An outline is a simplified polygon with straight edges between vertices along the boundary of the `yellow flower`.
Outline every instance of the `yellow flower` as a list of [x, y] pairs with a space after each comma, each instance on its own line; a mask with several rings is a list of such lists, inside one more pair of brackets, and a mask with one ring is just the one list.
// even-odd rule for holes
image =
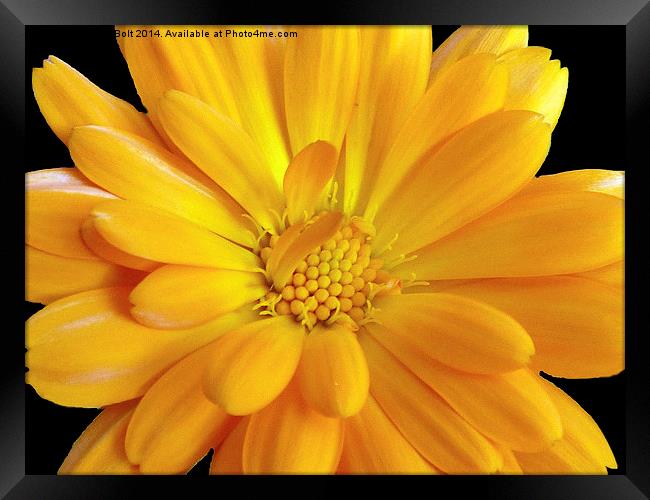
[[430, 27], [260, 29], [297, 37], [166, 38], [166, 27], [159, 28], [162, 37], [117, 38], [147, 114], [100, 89], [55, 56], [32, 73], [35, 96], [47, 123], [68, 147], [76, 168], [41, 170], [27, 175], [27, 299], [47, 305], [27, 321], [27, 380], [43, 398], [64, 406], [104, 409], [69, 451], [59, 473], [184, 473], [214, 448], [211, 472], [294, 473], [605, 473], [617, 464], [597, 424], [577, 403], [538, 373], [574, 378], [611, 376], [623, 370], [622, 289], [623, 247], [623, 172], [583, 170], [536, 178], [566, 96], [568, 74], [544, 47], [529, 47], [526, 27], [462, 27], [433, 53]]

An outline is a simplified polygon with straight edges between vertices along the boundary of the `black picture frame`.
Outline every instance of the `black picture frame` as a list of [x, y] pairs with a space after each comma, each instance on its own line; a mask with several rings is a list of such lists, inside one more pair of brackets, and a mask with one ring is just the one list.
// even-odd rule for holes
[[[627, 169], [629, 165], [647, 166], [648, 106], [644, 99], [650, 89], [650, 7], [646, 0], [580, 0], [576, 1], [550, 0], [543, 2], [504, 0], [497, 2], [464, 0], [445, 3], [381, 1], [329, 4], [316, 15], [297, 9], [283, 9], [276, 3], [252, 7], [242, 3], [230, 4], [197, 0], [148, 2], [69, 0], [54, 2], [31, 0], [4, 0], [0, 5], [0, 50], [4, 68], [1, 95], [5, 148], [16, 152], [15, 160], [5, 166], [6, 184], [4, 200], [10, 203], [8, 210], [15, 234], [8, 236], [11, 254], [4, 247], [14, 275], [4, 302], [8, 308], [10, 321], [3, 341], [1, 373], [0, 436], [2, 463], [0, 467], [0, 494], [10, 498], [107, 498], [136, 496], [150, 490], [154, 483], [164, 488], [166, 493], [182, 492], [185, 496], [197, 488], [238, 489], [239, 494], [271, 486], [270, 482], [304, 481], [304, 489], [312, 478], [248, 477], [201, 478], [94, 476], [47, 476], [25, 475], [24, 360], [20, 355], [23, 329], [20, 291], [24, 285], [22, 233], [24, 229], [23, 169], [11, 166], [23, 165], [25, 117], [25, 28], [30, 25], [47, 24], [89, 25], [133, 23], [206, 23], [391, 24], [558, 24], [595, 25], [604, 24], [624, 26], [626, 34], [626, 217], [641, 213], [640, 199], [634, 194], [642, 187], [641, 168]], [[646, 273], [639, 266], [643, 249], [638, 232], [627, 231], [626, 239], [626, 476], [514, 476], [382, 477], [352, 477], [320, 478], [317, 496], [352, 485], [364, 487], [371, 482], [385, 490], [403, 491], [406, 486], [433, 488], [437, 495], [453, 492], [454, 496], [474, 494], [497, 498], [630, 498], [647, 498], [650, 493], [650, 429], [647, 412], [650, 395], [644, 383], [648, 378], [648, 364], [643, 362], [647, 353], [640, 328], [641, 295], [635, 293]], [[52, 422], [52, 432], [56, 432], [56, 422]]]

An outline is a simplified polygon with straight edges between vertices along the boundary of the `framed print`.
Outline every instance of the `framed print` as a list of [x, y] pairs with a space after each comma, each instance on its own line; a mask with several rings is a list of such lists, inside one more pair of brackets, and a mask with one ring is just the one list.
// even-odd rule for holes
[[133, 493], [155, 482], [173, 488], [213, 487], [204, 481], [257, 488], [269, 481], [316, 481], [328, 489], [348, 481], [402, 488], [408, 483], [511, 497], [643, 498], [650, 490], [646, 477], [648, 440], [642, 340], [639, 329], [637, 283], [638, 235], [625, 230], [628, 213], [634, 221], [644, 121], [650, 10], [642, 1], [622, 8], [599, 2], [599, 11], [578, 4], [529, 12], [520, 4], [485, 14], [469, 1], [466, 12], [415, 5], [406, 13], [387, 6], [384, 19], [358, 11], [305, 19], [275, 15], [247, 20], [231, 6], [183, 12], [170, 3], [149, 14], [119, 3], [92, 12], [86, 4], [72, 13], [31, 2], [3, 7], [2, 47], [7, 65], [5, 101], [16, 146], [24, 138], [23, 170], [6, 187], [20, 214], [8, 243], [16, 249], [16, 290], [24, 283], [23, 313], [10, 315], [26, 340], [7, 339], [4, 455], [8, 457], [2, 492], [10, 497], [84, 498], [98, 491], [109, 497]]

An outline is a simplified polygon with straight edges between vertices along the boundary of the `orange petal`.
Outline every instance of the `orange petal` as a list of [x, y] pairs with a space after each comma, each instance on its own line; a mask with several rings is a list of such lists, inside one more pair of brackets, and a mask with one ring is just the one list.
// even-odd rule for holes
[[353, 109], [357, 89], [359, 72], [359, 30], [355, 27], [302, 27], [298, 37], [288, 39], [286, 50], [284, 72], [284, 92], [286, 117], [292, 152], [296, 154], [309, 144], [317, 140], [324, 140], [331, 143], [339, 150]]
[[373, 397], [369, 395], [365, 405], [358, 414], [345, 420], [345, 437], [339, 470], [343, 470], [347, 473], [368, 474], [438, 474], [437, 470], [422, 457], [410, 444], [386, 415]]
[[368, 369], [365, 357], [355, 335], [347, 326], [336, 324], [330, 327], [317, 326], [306, 336], [301, 360], [296, 375], [303, 397], [315, 409], [324, 415], [331, 417], [348, 417], [357, 413], [363, 406], [368, 394], [369, 380]]
[[432, 35], [430, 26], [362, 26], [360, 30], [360, 72], [356, 103], [346, 134], [343, 204], [344, 212], [350, 215], [360, 213], [365, 206], [371, 185], [367, 180], [374, 178], [376, 170], [384, 159], [394, 139], [412, 110], [424, 93], [427, 83], [432, 50]]
[[188, 158], [221, 187], [265, 228], [273, 228], [276, 221], [272, 214], [271, 209], [281, 212], [283, 203], [280, 191], [275, 181], [269, 164], [262, 151], [253, 140], [238, 124], [195, 97], [170, 89], [159, 102], [158, 115], [168, 135]]
[[221, 317], [204, 325], [192, 329], [171, 331], [155, 330], [142, 326], [130, 317], [129, 288], [109, 288], [80, 293], [54, 302], [32, 316], [26, 324], [26, 364], [29, 369], [26, 379], [42, 397], [59, 405], [95, 408], [141, 396], [169, 366], [187, 354], [256, 317], [253, 312], [245, 309]]
[[[252, 244], [246, 231], [250, 229], [249, 223], [241, 216], [245, 211], [239, 205], [188, 161], [173, 155], [160, 146], [135, 135], [107, 127], [86, 126], [75, 128], [69, 142], [70, 153], [76, 166], [91, 180], [119, 197], [144, 203], [188, 219], [234, 241], [244, 244]], [[206, 181], [200, 182], [195, 179], [203, 177]]]
[[291, 224], [308, 220], [323, 203], [326, 187], [336, 171], [338, 156], [338, 152], [330, 143], [323, 141], [317, 141], [306, 146], [292, 159], [286, 171], [283, 183], [284, 193], [287, 201], [288, 217]]
[[252, 271], [259, 267], [261, 262], [252, 252], [194, 223], [165, 211], [137, 202], [122, 200], [113, 200], [96, 206], [92, 212], [94, 227], [110, 244], [127, 253], [153, 261], [192, 266], [201, 266], [226, 269]]
[[573, 170], [550, 175], [544, 175], [531, 180], [518, 195], [523, 196], [539, 193], [588, 191], [604, 193], [624, 199], [624, 191], [625, 173], [621, 171], [590, 169], [585, 169], [581, 170]]
[[302, 350], [304, 332], [292, 317], [278, 316], [268, 319], [259, 319], [231, 332], [220, 339], [204, 376], [203, 385], [206, 396], [232, 415], [246, 415], [258, 411], [277, 397], [291, 380], [298, 364]]
[[215, 405], [205, 398], [201, 386], [201, 377], [209, 361], [214, 344], [211, 344], [189, 355], [171, 368], [148, 390], [136, 408], [129, 424], [125, 442], [127, 455], [132, 463], [139, 464], [141, 472], [147, 474], [175, 474], [187, 472], [205, 455], [212, 446], [218, 445], [236, 424], [237, 419], [228, 415]]
[[451, 367], [468, 372], [485, 374], [511, 371], [526, 365], [534, 353], [533, 342], [522, 326], [505, 313], [484, 303], [447, 293], [423, 293], [377, 297], [373, 303], [377, 310], [374, 316], [396, 338], [416, 346], [428, 356]]
[[52, 254], [79, 259], [98, 259], [96, 255], [86, 246], [80, 235], [80, 228], [83, 221], [88, 215], [93, 206], [114, 196], [91, 183], [74, 168], [56, 168], [26, 173], [26, 244]]
[[623, 290], [593, 280], [572, 276], [550, 276], [539, 278], [499, 279], [470, 282], [450, 288], [449, 292], [479, 300], [498, 308], [510, 315], [526, 329], [533, 339], [537, 351], [531, 365], [555, 376], [573, 378], [587, 378], [609, 376], [619, 373], [624, 366]]
[[434, 390], [461, 416], [482, 434], [499, 443], [515, 450], [540, 451], [562, 437], [562, 427], [561, 420], [556, 408], [539, 383], [538, 378], [525, 369], [494, 375], [478, 375], [461, 372], [448, 368], [429, 357], [415, 346], [402, 341], [380, 326], [373, 324], [365, 326], [373, 337], [392, 353], [425, 383]]
[[50, 254], [26, 245], [26, 277], [25, 286], [26, 300], [46, 304], [61, 298], [81, 292], [105, 287], [135, 285], [145, 277], [144, 273], [126, 268], [101, 260], [76, 259]]
[[97, 125], [108, 126], [134, 133], [154, 142], [161, 141], [145, 114], [139, 112], [130, 104], [109, 94], [98, 87], [80, 73], [60, 59], [50, 56], [44, 63], [42, 68], [35, 68], [32, 72], [32, 85], [37, 102], [42, 113], [54, 133], [67, 145], [73, 127], [85, 125]]
[[243, 454], [243, 472], [260, 474], [279, 473], [321, 474], [334, 472], [339, 462], [343, 441], [343, 420], [326, 417], [315, 411], [301, 398], [300, 393], [295, 384], [291, 384], [282, 394], [264, 409], [251, 416], [244, 443]]
[[459, 28], [451, 35], [434, 51], [431, 63], [430, 84], [435, 80], [442, 70], [457, 61], [472, 54], [485, 53], [500, 55], [517, 48], [526, 47], [528, 43], [528, 26], [477, 26], [467, 25]]
[[[340, 227], [343, 217], [340, 212], [328, 212], [318, 218], [315, 222], [305, 225], [303, 230], [297, 236], [291, 233], [291, 242], [279, 259], [275, 268], [272, 273], [275, 289], [279, 291], [285, 286], [294, 271], [301, 260], [303, 260], [310, 250], [322, 244], [334, 235]], [[278, 239], [278, 244], [271, 256], [281, 248]], [[284, 239], [289, 240], [288, 236]]]
[[220, 446], [216, 448], [210, 466], [210, 474], [243, 474], [243, 468], [242, 458], [244, 441], [249, 421], [249, 417], [243, 417], [235, 427], [228, 435]]
[[81, 235], [84, 242], [95, 254], [103, 259], [128, 268], [151, 272], [162, 264], [152, 260], [146, 259], [127, 253], [112, 245], [103, 237], [95, 227], [93, 218], [92, 216], [84, 220], [80, 228]]
[[430, 157], [444, 141], [458, 131], [477, 120], [501, 109], [505, 98], [507, 83], [507, 70], [496, 63], [496, 58], [489, 54], [478, 54], [455, 63], [442, 73], [439, 79], [432, 85], [407, 118], [377, 173], [365, 212], [365, 218], [370, 220], [384, 204], [387, 198], [398, 189], [401, 181], [408, 179], [412, 169], [426, 157]]
[[371, 393], [386, 414], [415, 449], [428, 461], [444, 472], [453, 473], [484, 473], [495, 472], [500, 466], [500, 456], [491, 444], [437, 395], [368, 334], [361, 331], [359, 339], [367, 358], [370, 372]]
[[186, 328], [198, 325], [238, 308], [246, 304], [251, 304], [258, 298], [262, 297], [267, 290], [266, 282], [261, 274], [257, 273], [184, 266], [166, 265], [149, 274], [133, 291], [129, 297], [134, 306], [130, 313], [141, 323], [152, 328], [171, 329]]
[[395, 271], [406, 278], [414, 271], [419, 279], [447, 279], [536, 276], [582, 272], [613, 263], [623, 258], [623, 202], [615, 197], [593, 192], [575, 192], [571, 193], [546, 193], [532, 196], [516, 196], [480, 218], [438, 241], [417, 251], [418, 258], [399, 266]]
[[128, 425], [138, 401], [129, 401], [105, 408], [82, 433], [74, 444], [58, 471], [59, 475], [88, 474], [139, 474], [139, 468], [128, 460], [124, 447], [125, 437]]

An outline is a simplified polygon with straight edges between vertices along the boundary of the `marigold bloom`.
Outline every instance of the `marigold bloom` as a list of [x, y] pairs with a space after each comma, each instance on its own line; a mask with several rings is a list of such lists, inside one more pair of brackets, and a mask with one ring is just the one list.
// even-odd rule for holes
[[68, 146], [75, 167], [35, 171], [27, 175], [27, 299], [47, 305], [27, 321], [27, 380], [42, 397], [60, 405], [104, 409], [73, 446], [59, 473], [185, 473], [213, 448], [212, 473], [605, 473], [617, 463], [597, 424], [577, 403], [539, 373], [572, 378], [608, 377], [623, 370], [623, 172], [581, 170], [536, 178], [564, 103], [569, 74], [545, 47], [529, 47], [526, 27], [461, 27], [432, 53], [430, 27], [298, 28], [295, 38], [118, 38], [119, 43], [147, 114], [103, 91], [54, 56], [33, 72], [33, 89], [42, 113], [56, 135]]

